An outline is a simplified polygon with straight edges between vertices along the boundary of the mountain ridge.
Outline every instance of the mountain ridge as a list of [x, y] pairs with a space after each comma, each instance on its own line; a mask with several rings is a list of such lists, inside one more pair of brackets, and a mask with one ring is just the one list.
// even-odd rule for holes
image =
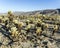
[[[60, 14], [60, 9], [47, 9], [45, 10], [40, 10], [32, 11], [24, 12], [16, 11], [12, 13], [15, 15], [35, 15], [36, 13], [39, 14], [54, 14], [52, 15], [56, 14]], [[8, 13], [0, 13], [0, 15], [6, 15]]]

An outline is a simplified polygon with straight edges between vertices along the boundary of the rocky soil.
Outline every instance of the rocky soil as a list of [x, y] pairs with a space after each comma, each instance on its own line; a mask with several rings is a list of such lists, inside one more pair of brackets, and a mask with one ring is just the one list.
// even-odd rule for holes
[[[34, 33], [33, 35], [30, 31], [27, 35], [26, 31], [22, 30], [21, 35], [20, 33], [19, 37], [17, 41], [12, 41], [11, 38], [10, 40], [8, 36], [10, 35], [3, 35], [5, 34], [0, 31], [0, 48], [60, 48], [60, 33], [56, 33], [52, 36], [49, 36], [52, 34], [48, 32], [48, 33], [40, 35], [41, 36], [38, 36]], [[43, 33], [45, 33], [44, 31]], [[7, 33], [6, 32], [6, 34], [7, 34]]]

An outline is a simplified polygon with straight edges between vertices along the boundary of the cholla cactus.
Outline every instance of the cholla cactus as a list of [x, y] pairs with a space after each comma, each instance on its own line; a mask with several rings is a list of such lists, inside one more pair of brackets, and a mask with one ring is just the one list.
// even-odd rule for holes
[[21, 30], [24, 25], [24, 23], [22, 22], [20, 22], [17, 24], [17, 28], [20, 33], [21, 31]]
[[19, 22], [18, 24], [18, 28], [19, 26], [20, 28], [25, 24], [23, 22]]
[[41, 24], [42, 22], [39, 18], [36, 23], [37, 28], [38, 27], [41, 27]]
[[11, 33], [11, 37], [13, 41], [19, 40], [18, 39], [20, 34], [19, 31], [18, 32], [16, 27], [12, 27], [10, 31], [9, 32]]
[[30, 18], [30, 22], [29, 20], [30, 24], [33, 24], [35, 20], [33, 19], [35, 18]]
[[56, 31], [57, 33], [58, 28], [57, 24], [56, 26], [55, 24], [54, 29], [52, 34], [53, 36]]
[[0, 17], [0, 22], [2, 22], [2, 18], [3, 19], [1, 15]]
[[58, 26], [56, 24], [54, 27], [54, 30], [57, 30], [58, 28]]
[[19, 27], [21, 27], [25, 24], [22, 22], [17, 21], [19, 20], [13, 20], [14, 23], [19, 25], [17, 26]]
[[43, 21], [41, 25], [45, 25], [45, 23]]
[[28, 26], [27, 24], [26, 30], [30, 29], [31, 27], [30, 23]]
[[49, 26], [49, 24], [45, 24], [45, 27], [48, 28]]
[[22, 26], [23, 28], [24, 23], [22, 22], [17, 21], [19, 20], [13, 20], [14, 24], [15, 24], [19, 31], [20, 33], [21, 31]]
[[44, 32], [45, 27], [45, 23], [42, 23], [41, 26], [41, 28]]
[[0, 16], [0, 19], [2, 19], [2, 16]]
[[38, 35], [40, 35], [42, 32], [41, 28], [37, 28], [36, 33]]
[[29, 33], [31, 26], [30, 24], [28, 25], [27, 26], [25, 29], [27, 32], [28, 33]]
[[18, 29], [16, 27], [12, 27], [11, 30], [12, 31], [16, 31]]
[[18, 37], [18, 33], [19, 34], [16, 27], [12, 27], [11, 29], [11, 33], [10, 31], [12, 37]]
[[10, 16], [14, 15], [12, 13], [12, 11], [8, 11], [8, 15]]
[[10, 20], [6, 17], [5, 17], [1, 20], [4, 22], [7, 20]]
[[41, 19], [38, 19], [38, 22], [42, 22]]
[[12, 37], [17, 37], [18, 35], [18, 31], [14, 31], [16, 32], [12, 32]]
[[9, 19], [10, 23], [12, 23], [14, 16], [11, 11], [8, 11], [8, 16], [7, 16]]
[[28, 19], [26, 22], [26, 25], [28, 25], [30, 21]]
[[18, 20], [13, 20], [14, 23], [17, 24], [19, 23]]

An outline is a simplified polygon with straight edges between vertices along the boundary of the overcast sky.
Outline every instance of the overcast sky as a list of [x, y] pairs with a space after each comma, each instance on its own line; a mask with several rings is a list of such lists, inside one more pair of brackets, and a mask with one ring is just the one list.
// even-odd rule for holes
[[10, 10], [13, 11], [31, 11], [35, 10], [48, 9], [53, 9], [60, 8], [60, 0], [0, 0], [0, 12], [6, 12]]

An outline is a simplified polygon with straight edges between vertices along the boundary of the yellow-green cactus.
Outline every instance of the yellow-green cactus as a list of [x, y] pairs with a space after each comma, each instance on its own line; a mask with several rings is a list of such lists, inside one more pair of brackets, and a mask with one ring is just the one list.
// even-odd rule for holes
[[10, 32], [12, 37], [17, 37], [19, 33], [20, 32], [18, 32], [16, 27], [12, 27]]
[[37, 34], [41, 34], [42, 32], [41, 28], [37, 28], [36, 33]]
[[13, 23], [18, 24], [19, 23], [18, 20], [13, 20]]
[[31, 28], [31, 25], [30, 24], [26, 26], [28, 27], [24, 28], [27, 30]]
[[30, 21], [31, 20], [27, 20], [26, 23], [26, 25], [28, 25]]
[[19, 22], [18, 25], [18, 27], [22, 28], [20, 27], [24, 26], [24, 23], [23, 22]]

